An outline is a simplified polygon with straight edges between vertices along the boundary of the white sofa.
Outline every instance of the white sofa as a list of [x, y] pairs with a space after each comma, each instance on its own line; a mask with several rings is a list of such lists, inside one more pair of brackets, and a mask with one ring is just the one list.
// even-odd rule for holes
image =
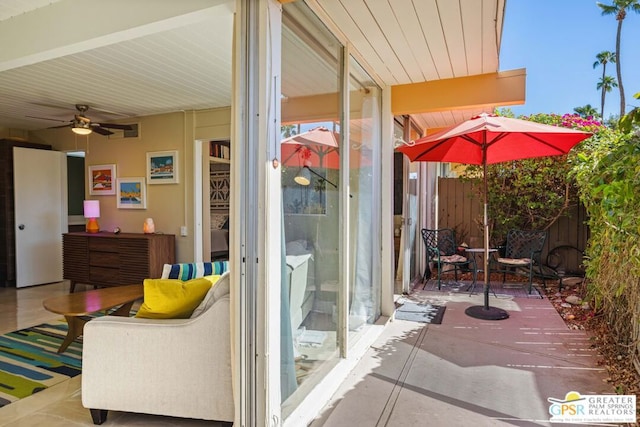
[[165, 320], [106, 316], [94, 319], [85, 325], [83, 340], [82, 405], [90, 409], [94, 424], [100, 424], [106, 420], [108, 410], [143, 413], [210, 420], [233, 421], [234, 413], [230, 350], [229, 273], [225, 273], [190, 319], [171, 319]]

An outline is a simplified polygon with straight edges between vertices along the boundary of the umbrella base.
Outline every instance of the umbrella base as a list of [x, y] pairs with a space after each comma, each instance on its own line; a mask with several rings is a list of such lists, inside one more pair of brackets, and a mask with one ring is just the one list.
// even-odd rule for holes
[[487, 320], [503, 320], [508, 318], [509, 314], [504, 310], [495, 307], [475, 306], [471, 306], [466, 309], [465, 312], [468, 316], [480, 319]]

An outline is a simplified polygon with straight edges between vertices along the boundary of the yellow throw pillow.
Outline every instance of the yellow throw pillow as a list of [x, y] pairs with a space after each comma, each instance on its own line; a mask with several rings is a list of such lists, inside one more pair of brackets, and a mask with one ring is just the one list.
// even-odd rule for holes
[[219, 279], [220, 279], [221, 275], [210, 275], [206, 276], [203, 276], [203, 278], [209, 280], [213, 286], [214, 285], [215, 285]]
[[158, 319], [181, 318], [189, 318], [194, 310], [198, 306], [212, 286], [212, 282], [205, 278], [199, 278], [184, 282], [177, 279], [145, 279], [143, 284], [144, 290], [144, 301], [135, 317], [141, 318], [153, 318]]

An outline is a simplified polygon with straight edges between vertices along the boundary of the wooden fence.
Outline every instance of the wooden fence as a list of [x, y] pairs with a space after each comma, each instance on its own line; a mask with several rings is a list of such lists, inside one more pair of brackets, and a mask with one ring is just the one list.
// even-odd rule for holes
[[[469, 183], [456, 178], [438, 178], [438, 228], [452, 228], [456, 230], [457, 239], [459, 243], [465, 242], [471, 247], [482, 247], [483, 241], [482, 221], [483, 215], [483, 202], [479, 197], [475, 196]], [[587, 243], [589, 232], [586, 222], [586, 210], [580, 205], [571, 210], [568, 217], [562, 217], [549, 228], [547, 241], [541, 258], [543, 262], [556, 269], [561, 269], [570, 273], [583, 273], [582, 255]]]

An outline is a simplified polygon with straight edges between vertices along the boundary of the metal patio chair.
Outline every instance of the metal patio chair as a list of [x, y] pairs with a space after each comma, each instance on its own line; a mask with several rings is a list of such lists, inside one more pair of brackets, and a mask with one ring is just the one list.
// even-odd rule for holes
[[534, 277], [542, 279], [542, 286], [546, 289], [546, 281], [549, 280], [558, 282], [559, 291], [562, 291], [565, 279], [576, 279], [583, 280], [585, 275], [584, 258], [584, 252], [578, 248], [572, 245], [561, 245], [549, 250], [546, 259], [546, 263], [539, 265], [534, 265], [533, 270]]
[[493, 268], [491, 271], [503, 274], [503, 284], [506, 280], [506, 274], [513, 274], [528, 277], [528, 291], [530, 295], [532, 291], [533, 278], [536, 274], [537, 268], [542, 265], [540, 259], [541, 255], [547, 236], [547, 232], [539, 230], [514, 230], [509, 231], [507, 235], [505, 250], [504, 255], [492, 260]]
[[476, 262], [474, 257], [466, 257], [457, 253], [457, 245], [455, 237], [455, 232], [453, 229], [446, 228], [442, 229], [422, 229], [421, 232], [424, 243], [426, 247], [426, 257], [427, 265], [423, 277], [423, 283], [427, 281], [431, 276], [431, 262], [437, 270], [437, 279], [438, 289], [441, 290], [441, 277], [444, 272], [442, 267], [449, 266], [453, 267], [455, 281], [458, 282], [458, 272], [473, 272], [473, 285], [476, 282], [477, 270]]

